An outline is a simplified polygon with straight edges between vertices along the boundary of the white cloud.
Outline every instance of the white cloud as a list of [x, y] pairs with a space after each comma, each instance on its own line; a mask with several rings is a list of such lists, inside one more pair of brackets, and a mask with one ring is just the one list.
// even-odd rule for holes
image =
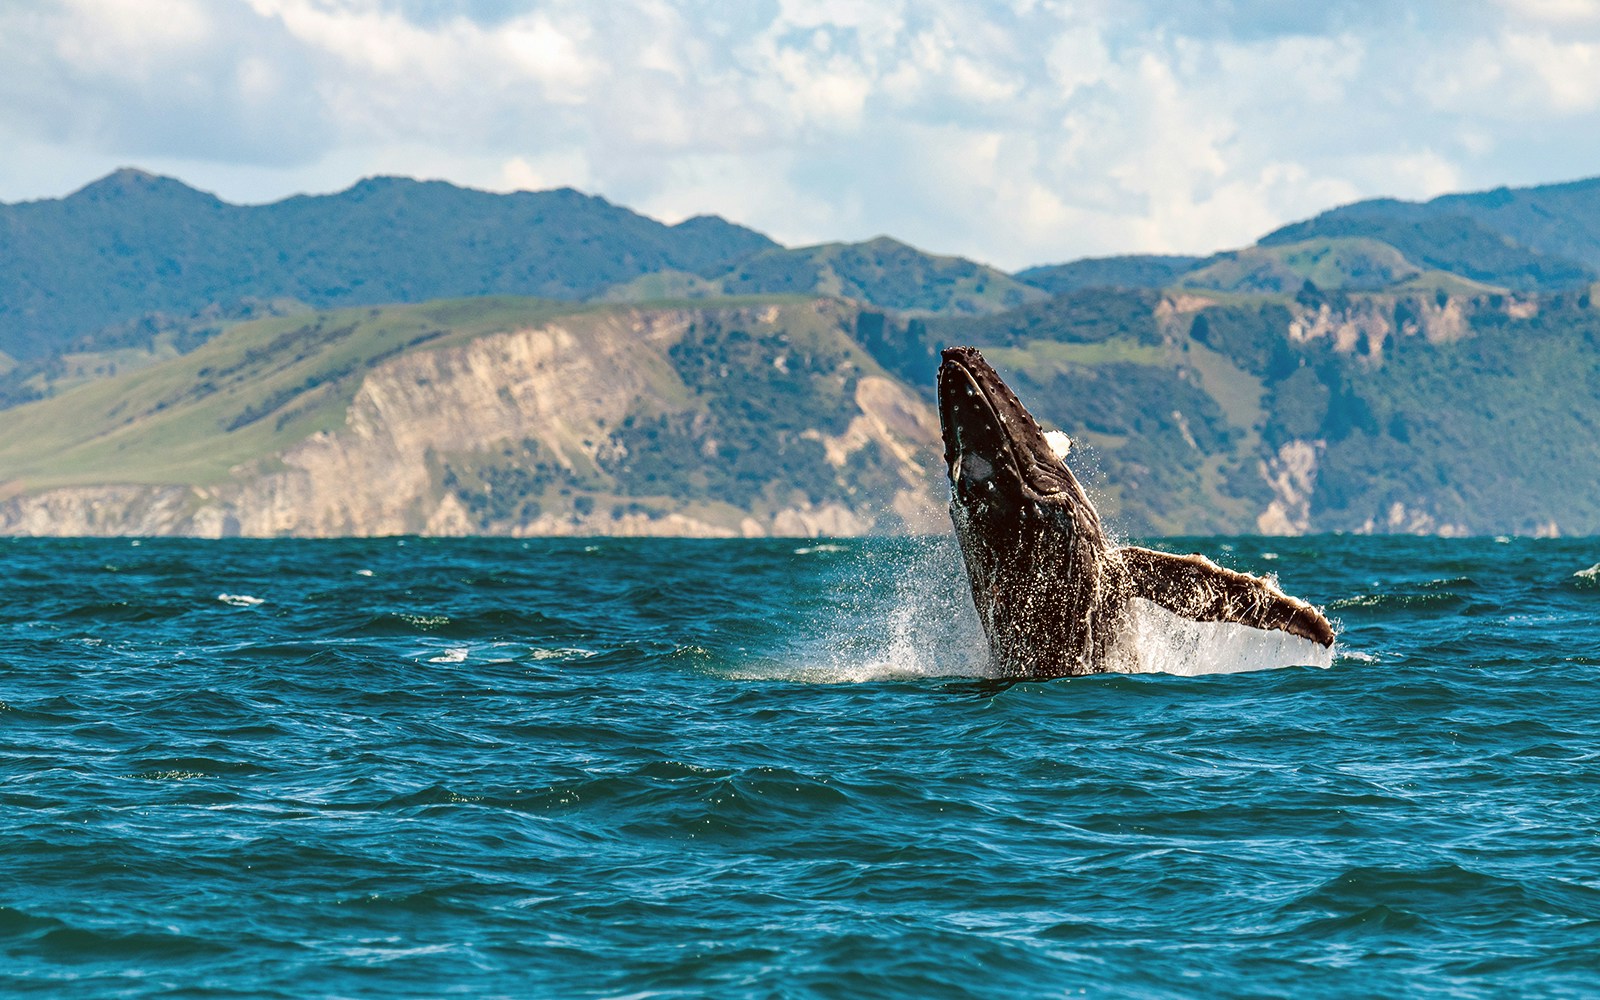
[[1050, 43], [1046, 64], [1050, 82], [1058, 89], [1061, 97], [1069, 98], [1080, 88], [1091, 86], [1104, 80], [1113, 66], [1102, 33], [1089, 26], [1074, 25], [1065, 27]]
[[1500, 0], [1500, 4], [1514, 19], [1564, 26], [1592, 24], [1600, 24], [1600, 0]]
[[1559, 41], [1549, 35], [1515, 34], [1505, 38], [1504, 47], [1507, 56], [1542, 87], [1541, 103], [1560, 115], [1591, 111], [1600, 106], [1600, 41]]
[[575, 18], [560, 26], [547, 17], [535, 14], [501, 27], [495, 35], [510, 52], [515, 65], [522, 75], [541, 84], [547, 96], [563, 103], [583, 103], [596, 76], [605, 70], [602, 64], [588, 53], [585, 46], [590, 34], [588, 25]]
[[587, 159], [578, 151], [564, 151], [542, 157], [535, 155], [511, 157], [500, 166], [499, 183], [488, 185], [492, 190], [507, 191], [537, 191], [566, 186], [588, 187], [592, 176]]
[[213, 26], [204, 6], [194, 0], [65, 0], [60, 13], [73, 28], [58, 35], [56, 50], [62, 58], [84, 71], [110, 71], [144, 78], [168, 56], [201, 47], [211, 39]]
[[163, 168], [239, 201], [342, 188], [366, 172], [413, 173], [496, 190], [573, 185], [669, 218], [716, 211], [793, 243], [890, 233], [923, 245], [1015, 267], [1090, 253], [1209, 250], [1244, 243], [1278, 225], [1359, 196], [1415, 196], [1600, 171], [1600, 0], [1423, 0], [1400, 15], [1348, 0], [1305, 6], [1222, 0], [1173, 5], [1147, 0], [883, 0], [789, 0], [729, 5], [666, 0], [529, 0], [498, 5], [496, 17], [472, 17], [470, 4], [430, 5], [392, 0], [41, 0], [0, 7], [0, 143], [20, 153], [0, 160], [0, 199], [61, 193], [123, 162]]

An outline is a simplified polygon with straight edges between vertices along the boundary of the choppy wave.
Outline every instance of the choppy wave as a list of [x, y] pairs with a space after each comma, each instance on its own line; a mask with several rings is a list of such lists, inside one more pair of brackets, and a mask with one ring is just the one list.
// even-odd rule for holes
[[4, 542], [6, 614], [0, 618], [0, 840], [7, 852], [0, 911], [6, 993], [81, 996], [250, 995], [844, 996], [1591, 995], [1600, 991], [1600, 887], [1583, 833], [1600, 827], [1600, 691], [1592, 542], [1321, 538], [1190, 540], [1238, 569], [1273, 573], [1341, 620], [1334, 669], [1233, 671], [1300, 657], [1169, 626], [1142, 654], [1145, 672], [1022, 684], [993, 680], [950, 540], [787, 541]]

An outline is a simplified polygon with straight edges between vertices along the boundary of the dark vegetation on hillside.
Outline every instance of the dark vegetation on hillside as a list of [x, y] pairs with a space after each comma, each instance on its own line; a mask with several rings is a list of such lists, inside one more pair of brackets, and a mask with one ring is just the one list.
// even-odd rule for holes
[[370, 178], [335, 196], [299, 196], [265, 206], [235, 206], [173, 180], [124, 169], [63, 199], [0, 206], [0, 350], [20, 359], [44, 356], [87, 334], [157, 311], [185, 316], [251, 299], [295, 299], [320, 308], [502, 294], [581, 299], [619, 282], [659, 270], [711, 271], [775, 245], [762, 235], [719, 219], [701, 217], [670, 227], [603, 200], [568, 189], [500, 195], [402, 178]]
[[1594, 281], [1594, 270], [1570, 259], [1544, 254], [1516, 243], [1512, 238], [1464, 215], [1435, 214], [1405, 203], [1370, 203], [1362, 212], [1334, 212], [1278, 230], [1260, 240], [1264, 247], [1322, 237], [1370, 237], [1392, 245], [1411, 260], [1484, 283], [1523, 291], [1570, 288]]
[[1415, 510], [1420, 499], [1438, 521], [1463, 524], [1478, 532], [1530, 531], [1553, 519], [1567, 532], [1600, 533], [1600, 324], [1600, 316], [1583, 294], [1546, 299], [1537, 317], [1515, 320], [1489, 307], [1474, 312], [1472, 337], [1434, 346], [1417, 339], [1397, 339], [1380, 367], [1369, 368], [1321, 350], [1310, 358], [1326, 391], [1318, 432], [1328, 443], [1318, 481], [1316, 516], [1328, 528], [1360, 529], [1369, 517], [1383, 518], [1396, 502]]
[[[786, 486], [813, 504], [832, 498], [851, 484], [841, 483], [815, 434], [839, 434], [848, 423], [859, 370], [841, 355], [797, 347], [783, 331], [759, 336], [708, 319], [697, 324], [668, 353], [678, 376], [693, 393], [698, 407], [691, 415], [652, 415], [649, 400], [624, 416], [602, 468], [618, 479], [626, 492], [644, 495], [666, 494], [682, 500], [716, 498], [746, 507], [773, 489], [774, 466], [787, 470]], [[785, 502], [787, 497], [767, 496], [768, 501]]]
[[1095, 288], [1120, 288], [1124, 289], [1161, 288], [1173, 284], [1180, 276], [1200, 263], [1204, 258], [1178, 255], [1127, 255], [1097, 258], [1086, 258], [1062, 264], [1033, 267], [1017, 272], [1015, 278], [1055, 295]]
[[535, 439], [502, 444], [489, 455], [469, 463], [442, 463], [440, 482], [444, 489], [456, 495], [479, 529], [488, 532], [531, 522], [544, 513], [546, 496], [552, 492], [567, 496], [582, 495], [581, 490], [602, 488], [604, 484], [589, 481], [555, 459]]

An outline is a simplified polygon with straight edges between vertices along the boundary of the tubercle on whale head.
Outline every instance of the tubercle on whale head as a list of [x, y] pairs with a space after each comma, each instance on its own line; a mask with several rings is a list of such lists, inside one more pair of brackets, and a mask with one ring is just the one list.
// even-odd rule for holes
[[953, 501], [976, 513], [993, 506], [1026, 518], [1027, 512], [1070, 514], [1072, 521], [1099, 532], [1099, 519], [1082, 489], [1033, 416], [975, 347], [952, 347], [944, 350], [937, 380], [940, 419]]

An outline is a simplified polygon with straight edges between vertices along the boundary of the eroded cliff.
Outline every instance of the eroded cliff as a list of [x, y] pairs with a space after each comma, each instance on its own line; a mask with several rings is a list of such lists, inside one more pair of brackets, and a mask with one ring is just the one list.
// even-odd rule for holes
[[[213, 483], [108, 483], [18, 489], [0, 505], [0, 532], [32, 535], [349, 536], [403, 534], [785, 536], [928, 530], [943, 517], [930, 461], [939, 453], [937, 419], [927, 402], [883, 374], [847, 336], [856, 316], [848, 304], [821, 300], [699, 308], [611, 309], [581, 313], [437, 347], [421, 347], [378, 362], [355, 379], [340, 422], [237, 466]], [[749, 392], [751, 377], [759, 379], [768, 411], [754, 414]], [[725, 484], [705, 470], [730, 470]]]

